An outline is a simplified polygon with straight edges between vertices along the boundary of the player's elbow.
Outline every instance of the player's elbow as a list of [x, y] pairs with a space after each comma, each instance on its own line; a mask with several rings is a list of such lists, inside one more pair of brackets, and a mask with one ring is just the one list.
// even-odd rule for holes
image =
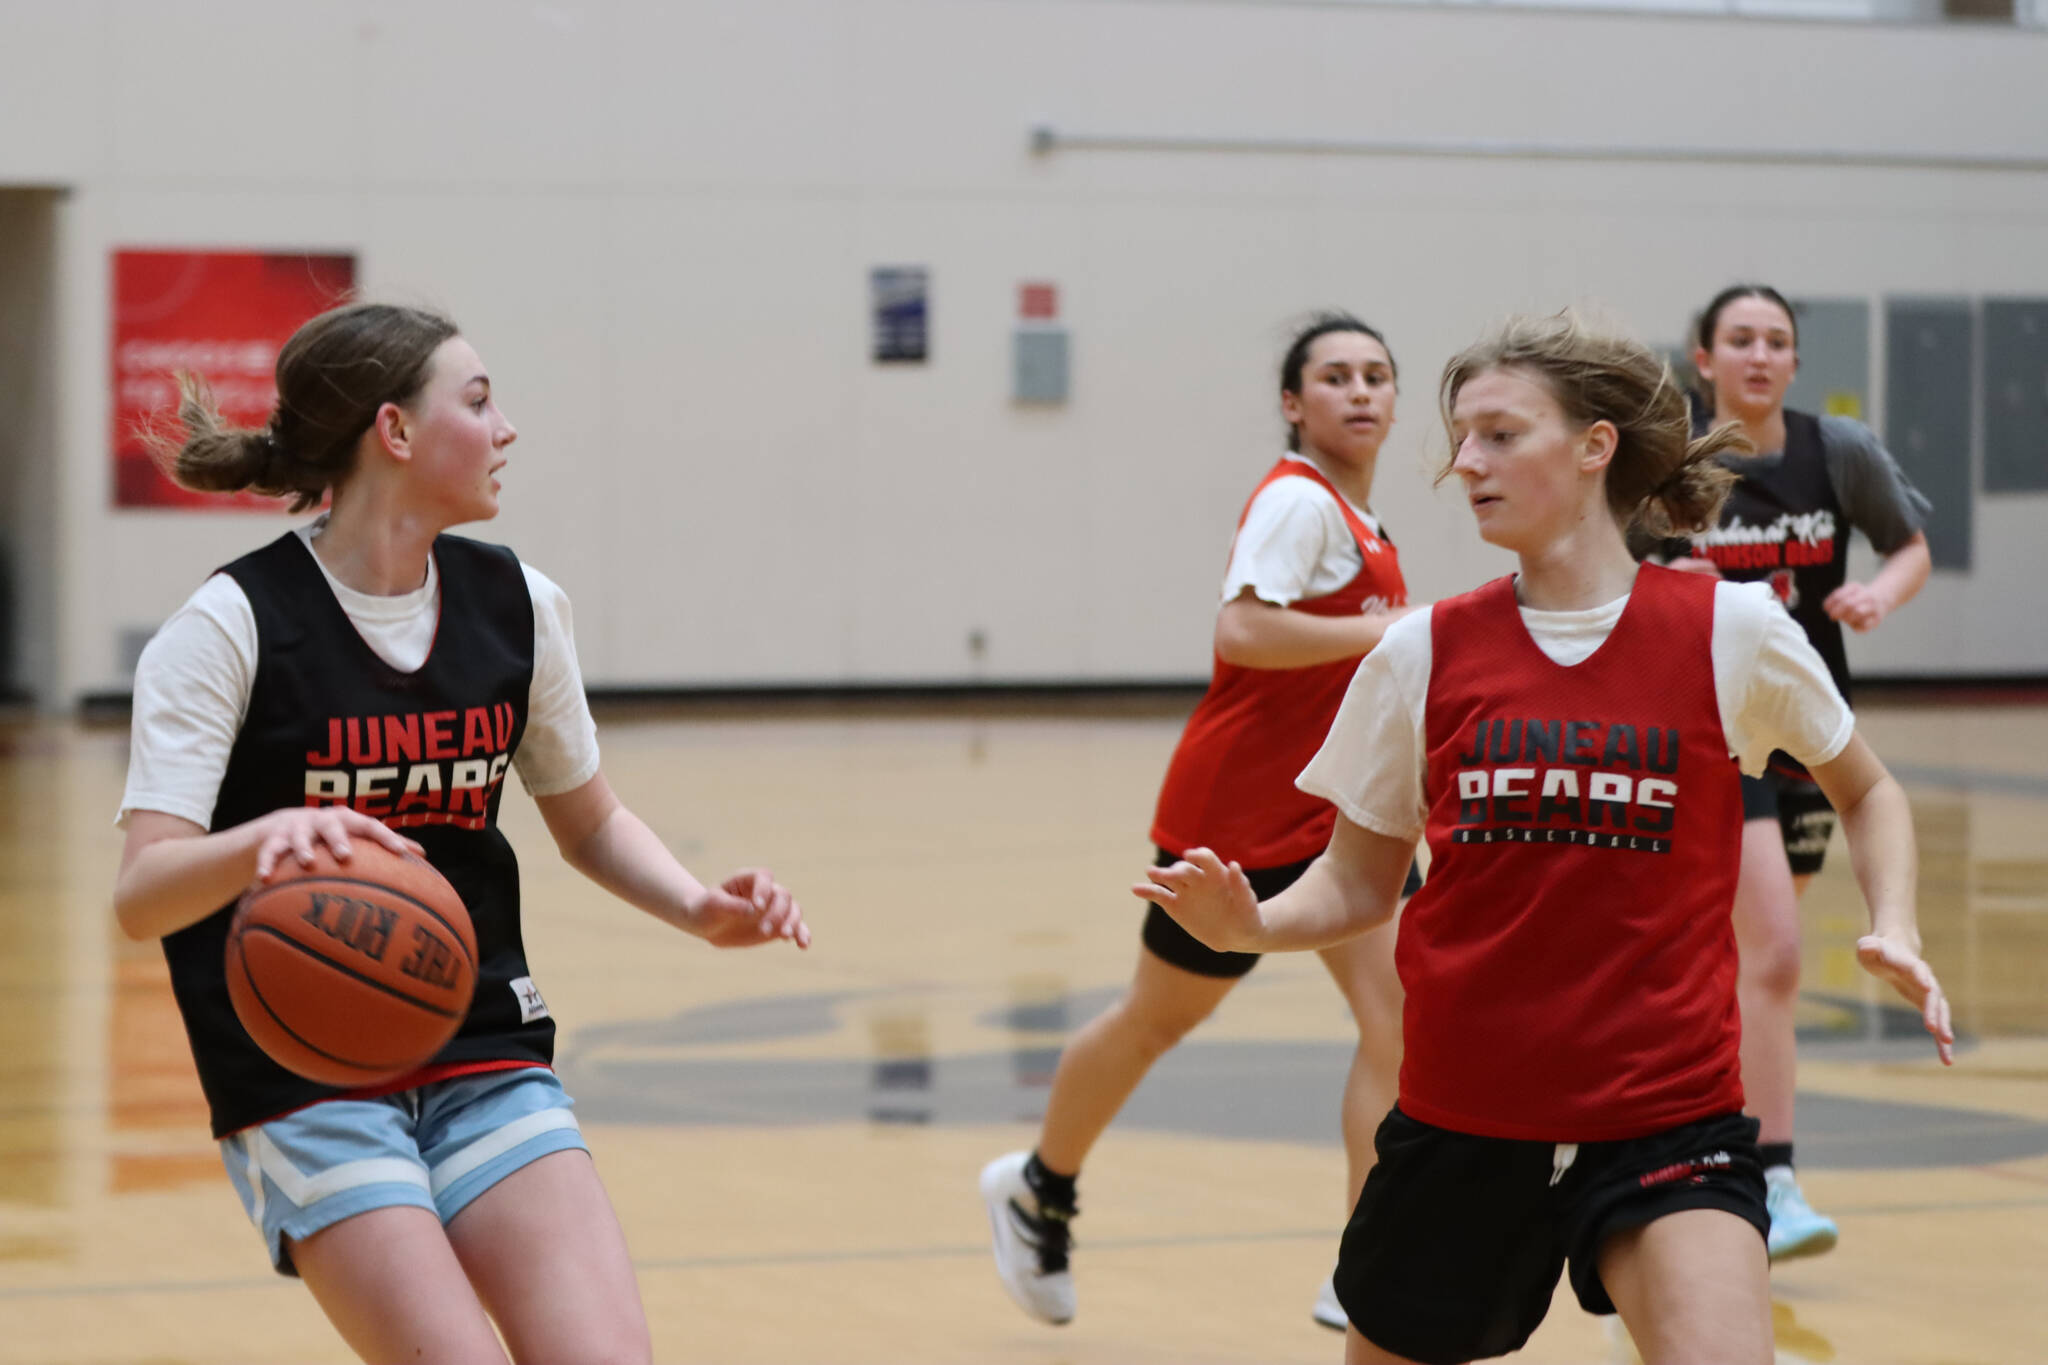
[[123, 935], [133, 941], [145, 941], [159, 937], [147, 912], [148, 906], [124, 877], [116, 885], [113, 902], [114, 919]]
[[1224, 662], [1236, 667], [1256, 667], [1256, 649], [1239, 632], [1219, 622], [1214, 639], [1214, 650], [1217, 657]]
[[585, 830], [573, 832], [557, 832], [555, 836], [556, 847], [564, 862], [573, 870], [586, 877], [597, 879], [598, 870], [603, 864], [602, 849], [603, 843], [601, 824]]
[[1240, 599], [1225, 605], [1218, 614], [1213, 639], [1215, 654], [1224, 662], [1237, 667], [1255, 668], [1272, 666], [1266, 628], [1268, 615], [1282, 609], [1250, 599]]
[[1346, 926], [1354, 935], [1370, 932], [1388, 923], [1393, 919], [1399, 903], [1398, 897], [1388, 897], [1377, 888], [1360, 888], [1347, 902]]
[[601, 863], [608, 829], [624, 806], [600, 772], [569, 791], [537, 797], [536, 802], [545, 826], [562, 857], [573, 868], [589, 876], [593, 866]]

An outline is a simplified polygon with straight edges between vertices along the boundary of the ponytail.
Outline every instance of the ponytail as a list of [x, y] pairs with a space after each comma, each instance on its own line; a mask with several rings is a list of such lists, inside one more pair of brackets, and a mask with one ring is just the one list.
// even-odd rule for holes
[[225, 425], [202, 378], [179, 373], [181, 438], [158, 433], [149, 437], [150, 450], [165, 473], [183, 487], [209, 492], [253, 491], [264, 496], [292, 498], [291, 512], [307, 511], [347, 478], [354, 465], [357, 444], [385, 403], [408, 403], [425, 384], [434, 351], [458, 332], [452, 320], [418, 308], [359, 302], [328, 311], [303, 324], [280, 351], [276, 366], [277, 404], [266, 426], [251, 431]]
[[1714, 526], [1720, 509], [1738, 477], [1716, 458], [1724, 452], [1739, 455], [1753, 453], [1753, 446], [1737, 422], [1728, 422], [1689, 442], [1680, 463], [1646, 494], [1634, 510], [1630, 524], [1659, 539], [1693, 535]]
[[293, 459], [269, 426], [253, 430], [231, 427], [223, 421], [204, 378], [182, 370], [176, 375], [180, 396], [178, 419], [186, 432], [182, 443], [158, 433], [149, 438], [151, 452], [166, 475], [181, 486], [198, 491], [217, 492], [252, 491], [265, 496], [294, 498], [290, 509], [294, 514], [318, 505], [331, 481], [329, 472]]

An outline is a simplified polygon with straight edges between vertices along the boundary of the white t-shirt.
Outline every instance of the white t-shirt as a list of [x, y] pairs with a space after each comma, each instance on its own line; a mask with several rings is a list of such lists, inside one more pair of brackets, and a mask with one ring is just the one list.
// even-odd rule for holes
[[[1314, 478], [1289, 477], [1273, 480], [1252, 499], [1234, 541], [1222, 588], [1221, 601], [1235, 601], [1248, 587], [1260, 601], [1284, 607], [1302, 599], [1329, 595], [1352, 581], [1363, 567], [1362, 554], [1335, 496]], [[1345, 501], [1376, 537], [1383, 533], [1373, 514]], [[1284, 458], [1313, 469], [1311, 462], [1291, 451]]]
[[[136, 669], [128, 778], [116, 824], [136, 810], [157, 811], [209, 826], [220, 786], [252, 693], [259, 636], [253, 609], [239, 583], [225, 573], [209, 577], [165, 623], [145, 648]], [[527, 725], [513, 763], [529, 793], [542, 797], [573, 790], [598, 773], [599, 751], [574, 648], [569, 600], [561, 588], [531, 566], [521, 565], [534, 607], [535, 637]], [[394, 669], [409, 673], [424, 664], [433, 642], [439, 607], [438, 571], [430, 555], [425, 583], [415, 591], [393, 596], [363, 594], [342, 584], [320, 566], [331, 590], [368, 645]], [[321, 520], [295, 529], [309, 547]]]
[[[1830, 678], [1824, 662], [1765, 582], [1716, 582], [1711, 647], [1718, 705], [1729, 752], [1749, 775], [1761, 774], [1771, 752], [1781, 749], [1808, 766], [1834, 759], [1854, 735], [1854, 717]], [[1352, 822], [1393, 839], [1419, 839], [1426, 825], [1426, 704], [1432, 661], [1431, 611], [1417, 611], [1396, 622], [1358, 668], [1323, 746], [1297, 780], [1297, 787], [1330, 801]], [[1628, 603], [1627, 596], [1584, 611], [1520, 611], [1533, 642], [1558, 665], [1573, 666], [1590, 656], [1611, 633]]]

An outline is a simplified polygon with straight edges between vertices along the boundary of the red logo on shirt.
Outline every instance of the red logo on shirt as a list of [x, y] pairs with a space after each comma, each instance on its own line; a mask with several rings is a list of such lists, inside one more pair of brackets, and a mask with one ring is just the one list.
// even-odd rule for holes
[[1799, 597], [1796, 576], [1791, 569], [1778, 569], [1770, 575], [1769, 582], [1771, 589], [1780, 602], [1789, 610], [1798, 607]]
[[490, 797], [505, 777], [516, 716], [514, 705], [502, 702], [486, 707], [375, 716], [329, 717], [324, 748], [306, 753], [305, 805], [314, 806], [344, 805], [396, 828], [441, 824], [476, 830], [486, 829]]

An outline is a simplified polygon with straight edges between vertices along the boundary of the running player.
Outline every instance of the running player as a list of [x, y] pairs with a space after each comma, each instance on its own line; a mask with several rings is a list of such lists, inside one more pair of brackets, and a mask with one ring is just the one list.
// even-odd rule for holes
[[[1766, 580], [1825, 661], [1838, 691], [1850, 695], [1843, 625], [1867, 632], [1920, 591], [1932, 567], [1923, 527], [1929, 506], [1871, 430], [1848, 417], [1816, 416], [1782, 406], [1798, 365], [1797, 320], [1786, 298], [1768, 285], [1739, 284], [1720, 291], [1699, 316], [1693, 360], [1705, 387], [1695, 429], [1736, 421], [1757, 454], [1725, 454], [1722, 462], [1739, 476], [1717, 522], [1696, 538], [1659, 546], [1669, 565], [1735, 581]], [[1833, 807], [1802, 764], [1780, 751], [1761, 775], [1743, 777], [1744, 828], [1734, 920], [1741, 959], [1742, 1061], [1748, 1112], [1759, 1119], [1771, 1214], [1770, 1254], [1773, 1261], [1824, 1252], [1836, 1245], [1838, 1225], [1811, 1209], [1794, 1176], [1795, 1031], [1800, 965], [1799, 897], [1821, 868], [1836, 821]], [[1884, 560], [1870, 583], [1847, 580], [1850, 529], [1861, 530]]]
[[[1369, 507], [1378, 454], [1394, 417], [1398, 370], [1381, 334], [1354, 317], [1331, 313], [1316, 318], [1295, 337], [1281, 364], [1280, 405], [1290, 429], [1288, 450], [1260, 481], [1242, 513], [1223, 583], [1211, 684], [1187, 724], [1164, 781], [1151, 834], [1163, 866], [1197, 845], [1226, 849], [1267, 896], [1289, 886], [1327, 842], [1336, 814], [1327, 802], [1296, 790], [1291, 781], [1322, 738], [1358, 662], [1402, 613], [1407, 594], [1394, 547]], [[1118, 1003], [1078, 1032], [1061, 1055], [1035, 1151], [1011, 1153], [990, 1163], [981, 1174], [999, 1276], [1011, 1297], [1035, 1319], [1062, 1324], [1075, 1314], [1069, 1227], [1078, 1209], [1076, 1181], [1088, 1152], [1156, 1060], [1209, 1015], [1257, 960], [1254, 954], [1213, 952], [1156, 909], [1146, 915], [1132, 987]], [[1360, 1026], [1360, 1041], [1346, 1086], [1342, 1115], [1352, 1201], [1372, 1163], [1372, 1129], [1391, 1100], [1399, 1058], [1399, 985], [1392, 968], [1390, 932], [1331, 947], [1322, 955]], [[1342, 1330], [1343, 1314], [1327, 1281], [1313, 1306], [1316, 1320]]]
[[[519, 771], [564, 858], [603, 887], [658, 918], [721, 947], [810, 938], [798, 906], [765, 870], [742, 870], [716, 888], [700, 885], [613, 793], [601, 772], [562, 590], [507, 550], [441, 533], [497, 514], [499, 473], [514, 437], [476, 352], [449, 321], [417, 309], [358, 303], [308, 321], [278, 356], [278, 407], [262, 431], [224, 429], [203, 392], [187, 381], [180, 414], [189, 436], [167, 465], [186, 487], [291, 496], [300, 512], [332, 493], [331, 512], [228, 565], [198, 589], [149, 644], [138, 666], [115, 912], [128, 935], [161, 939], [227, 1171], [279, 1272], [301, 1277], [347, 1344], [365, 1361], [497, 1362], [530, 1362], [650, 1360], [650, 1339], [625, 1241], [550, 1062], [555, 1025], [523, 959], [517, 862], [496, 823], [506, 768]], [[425, 1069], [384, 1086], [340, 1092], [282, 1070], [241, 1029], [224, 987], [224, 934], [237, 896], [323, 845], [344, 862], [358, 840], [421, 853], [458, 889], [473, 918], [480, 962], [474, 1005], [454, 1041]]]
[[1433, 855], [1429, 881], [1400, 919], [1397, 958], [1406, 995], [1400, 1099], [1377, 1133], [1378, 1159], [1344, 1237], [1336, 1284], [1351, 1321], [1349, 1365], [1469, 1361], [1519, 1349], [1543, 1317], [1566, 1265], [1579, 1302], [1593, 1313], [1619, 1312], [1648, 1364], [1768, 1365], [1772, 1358], [1764, 1180], [1741, 1086], [1733, 908], [1742, 820], [1736, 766], [1758, 773], [1775, 749], [1800, 758], [1839, 810], [1873, 922], [1857, 956], [1918, 1009], [1945, 1062], [1954, 1043], [1946, 1000], [1918, 950], [1913, 829], [1905, 795], [1863, 741], [1821, 658], [1763, 585], [1738, 585], [1634, 563], [1623, 536], [1632, 521], [1665, 536], [1709, 527], [1732, 477], [1713, 458], [1743, 442], [1732, 425], [1691, 441], [1686, 401], [1665, 365], [1639, 343], [1598, 333], [1568, 316], [1515, 320], [1451, 361], [1440, 386], [1453, 460], [1484, 540], [1517, 553], [1520, 571], [1394, 625], [1359, 670], [1326, 742], [1300, 780], [1341, 810], [1329, 849], [1290, 889], [1262, 904], [1239, 867], [1202, 848], [1134, 888], [1214, 948], [1249, 951], [1321, 948], [1391, 919], [1415, 840], [1426, 833]]

